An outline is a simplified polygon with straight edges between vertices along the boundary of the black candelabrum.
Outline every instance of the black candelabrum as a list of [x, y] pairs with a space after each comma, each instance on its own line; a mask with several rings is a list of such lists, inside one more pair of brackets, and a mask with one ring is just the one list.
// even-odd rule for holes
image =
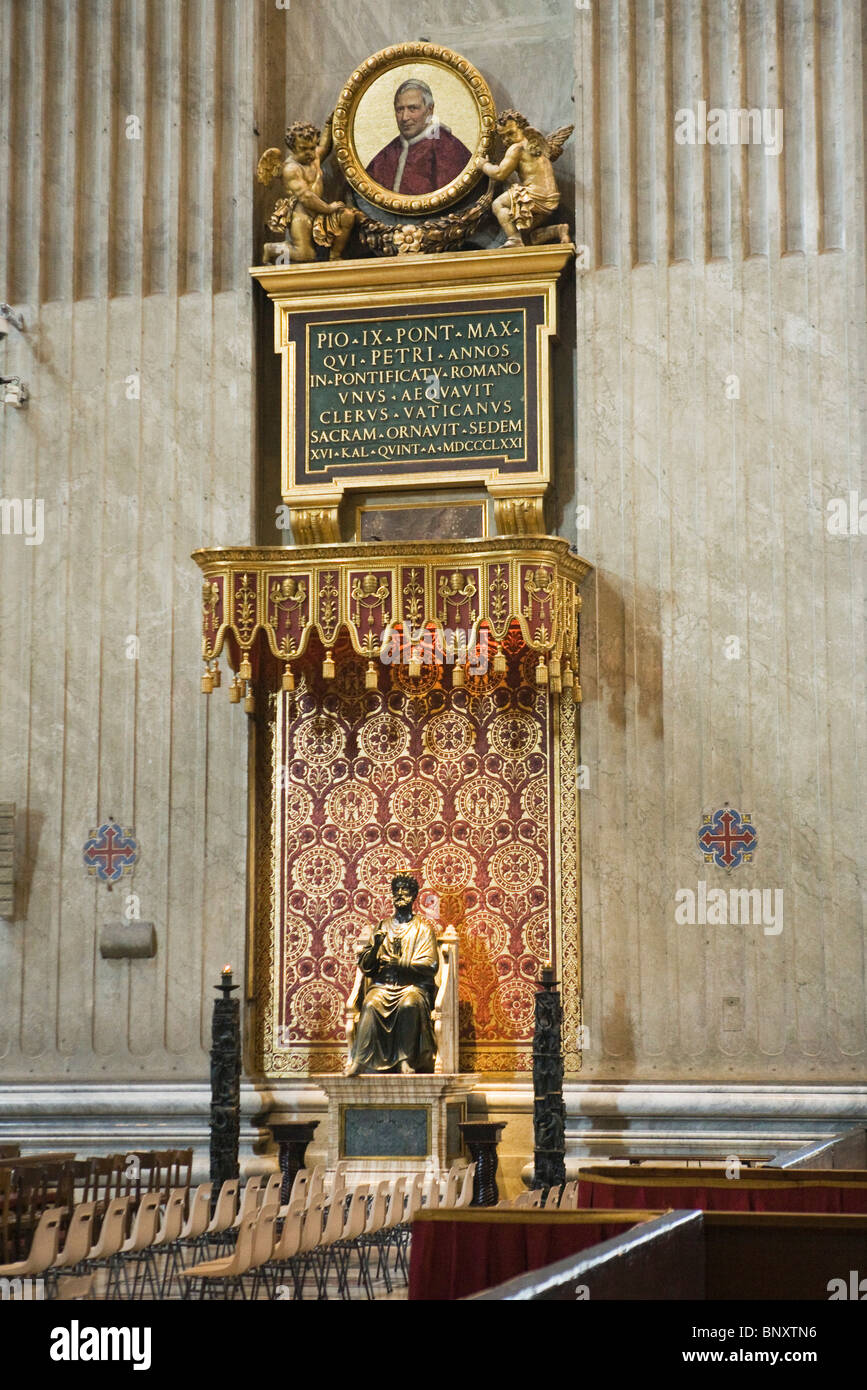
[[240, 1003], [231, 995], [239, 986], [232, 983], [232, 966], [225, 966], [222, 972], [221, 982], [216, 988], [220, 997], [214, 1001], [212, 1025], [210, 1134], [210, 1174], [214, 1195], [218, 1194], [224, 1181], [239, 1178], [240, 1092], [241, 1058], [240, 1039]]
[[534, 1118], [534, 1187], [545, 1189], [565, 1183], [565, 1109], [563, 1095], [562, 1012], [560, 994], [556, 987], [555, 971], [547, 962], [540, 975], [541, 982], [535, 998], [535, 1026], [533, 1048]]

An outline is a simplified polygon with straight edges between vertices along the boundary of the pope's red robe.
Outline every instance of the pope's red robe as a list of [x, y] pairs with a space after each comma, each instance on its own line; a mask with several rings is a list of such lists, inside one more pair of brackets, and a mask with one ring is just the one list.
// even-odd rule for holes
[[[440, 124], [437, 136], [427, 136], [409, 144], [399, 191], [400, 195], [414, 195], [431, 193], [447, 185], [459, 175], [471, 159], [471, 151], [445, 127]], [[402, 136], [398, 135], [377, 154], [367, 167], [367, 172], [376, 183], [389, 190], [393, 190], [403, 146]]]

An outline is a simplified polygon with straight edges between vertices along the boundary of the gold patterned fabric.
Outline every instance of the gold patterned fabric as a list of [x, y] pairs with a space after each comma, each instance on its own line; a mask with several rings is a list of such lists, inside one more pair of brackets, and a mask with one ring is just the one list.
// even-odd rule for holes
[[470, 677], [464, 690], [445, 688], [443, 668], [428, 665], [413, 679], [404, 666], [393, 668], [376, 694], [365, 691], [362, 663], [338, 659], [336, 680], [324, 681], [318, 660], [306, 663], [294, 698], [278, 695], [272, 755], [273, 819], [275, 830], [271, 958], [273, 986], [265, 1063], [271, 1073], [341, 1071], [347, 1057], [342, 1042], [343, 1010], [353, 984], [359, 943], [390, 910], [389, 880], [399, 872], [412, 872], [421, 884], [421, 912], [457, 929], [461, 945], [460, 1000], [461, 1069], [513, 1074], [530, 1070], [535, 989], [540, 967], [559, 954], [551, 919], [555, 872], [552, 860], [555, 787], [550, 700], [534, 683], [534, 655], [519, 645], [504, 673]]

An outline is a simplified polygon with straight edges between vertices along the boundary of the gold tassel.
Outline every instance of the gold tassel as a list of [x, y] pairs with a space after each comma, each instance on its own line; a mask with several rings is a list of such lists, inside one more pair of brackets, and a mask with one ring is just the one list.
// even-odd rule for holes
[[213, 686], [213, 676], [209, 665], [206, 670], [202, 673], [201, 682], [201, 692], [208, 695], [212, 692]]
[[543, 656], [540, 655], [539, 661], [535, 669], [535, 678], [537, 686], [542, 687], [548, 685], [548, 670]]
[[464, 667], [459, 664], [454, 666], [452, 674], [452, 688], [462, 688], [465, 684], [465, 674]]
[[378, 674], [375, 661], [369, 661], [365, 675], [365, 689], [368, 691], [374, 691], [378, 690]]
[[216, 689], [221, 687], [221, 668], [218, 661], [215, 660], [212, 670], [212, 688]]
[[574, 684], [573, 693], [573, 698], [576, 703], [581, 703], [583, 698], [580, 684], [576, 681]]
[[416, 655], [411, 655], [408, 665], [408, 673], [410, 678], [416, 679], [420, 677], [421, 673], [421, 664]]
[[559, 658], [552, 656], [549, 663], [549, 668], [550, 686], [552, 693], [560, 694], [562, 690], [561, 671], [561, 664]]
[[505, 675], [508, 669], [507, 660], [502, 648], [499, 648], [494, 656], [493, 669], [495, 675]]
[[574, 682], [574, 673], [571, 664], [568, 660], [563, 671], [562, 680], [564, 690], [572, 689]]
[[236, 704], [240, 702], [242, 690], [242, 686], [237, 674], [233, 679], [229, 688], [229, 699], [231, 703]]
[[322, 672], [323, 679], [328, 680], [334, 680], [336, 673], [336, 669], [331, 650], [328, 650], [323, 661]]
[[295, 688], [295, 680], [293, 671], [290, 663], [286, 661], [282, 678], [282, 689], [287, 692], [294, 692]]
[[251, 715], [255, 714], [255, 698], [251, 685], [250, 687], [248, 684], [244, 702], [244, 709], [246, 714]]
[[239, 669], [239, 678], [243, 681], [252, 679], [252, 671], [248, 653], [244, 652]]

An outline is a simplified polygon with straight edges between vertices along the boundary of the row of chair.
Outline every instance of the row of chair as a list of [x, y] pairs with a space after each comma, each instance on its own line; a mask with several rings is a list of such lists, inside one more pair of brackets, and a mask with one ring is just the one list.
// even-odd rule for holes
[[[299, 1192], [281, 1212], [277, 1202], [264, 1199], [259, 1210], [242, 1216], [234, 1253], [225, 1258], [192, 1265], [180, 1271], [187, 1298], [256, 1298], [263, 1287], [268, 1297], [303, 1299], [307, 1276], [312, 1273], [318, 1300], [327, 1299], [330, 1276], [334, 1274], [339, 1298], [351, 1299], [349, 1275], [353, 1255], [358, 1258], [357, 1286], [363, 1285], [368, 1300], [374, 1297], [373, 1281], [382, 1279], [389, 1294], [393, 1287], [388, 1255], [394, 1251], [394, 1271], [408, 1284], [407, 1249], [412, 1222], [423, 1202], [424, 1176], [409, 1178], [400, 1177], [372, 1187], [364, 1184], [332, 1194], [329, 1204], [321, 1193], [310, 1193], [311, 1181], [299, 1185]], [[473, 1163], [462, 1171], [460, 1188], [447, 1180], [446, 1200], [456, 1208], [470, 1204], [475, 1167]], [[371, 1276], [371, 1256], [377, 1254], [376, 1270]], [[282, 1213], [282, 1229], [277, 1228]]]
[[101, 1158], [75, 1160], [73, 1155], [35, 1156], [0, 1163], [0, 1258], [4, 1263], [20, 1261], [29, 1246], [41, 1214], [51, 1208], [64, 1208], [68, 1222], [77, 1204], [94, 1202], [96, 1230], [110, 1200], [123, 1196], [130, 1197], [130, 1212], [137, 1207], [144, 1193], [157, 1193], [164, 1204], [173, 1188], [189, 1188], [193, 1149], [173, 1150], [160, 1151], [133, 1151]]
[[[302, 1199], [309, 1202], [323, 1196], [327, 1204], [347, 1195], [348, 1163], [339, 1162], [330, 1180], [323, 1165], [309, 1170], [302, 1169], [296, 1175], [290, 1192], [289, 1205]], [[458, 1186], [466, 1182], [467, 1164], [456, 1161], [442, 1177], [436, 1170], [418, 1178], [422, 1183], [422, 1205], [430, 1208], [455, 1206]]]
[[[245, 1279], [251, 1271], [277, 1263], [285, 1276], [290, 1274], [296, 1297], [302, 1297], [306, 1278], [313, 1271], [319, 1296], [325, 1298], [329, 1269], [335, 1268], [340, 1296], [348, 1296], [346, 1269], [352, 1250], [359, 1254], [359, 1280], [371, 1298], [370, 1251], [379, 1253], [375, 1278], [383, 1278], [390, 1293], [389, 1251], [394, 1250], [396, 1269], [407, 1278], [406, 1252], [411, 1221], [427, 1195], [431, 1205], [465, 1206], [471, 1199], [474, 1166], [448, 1173], [443, 1194], [433, 1185], [425, 1195], [422, 1176], [348, 1191], [344, 1174], [338, 1174], [329, 1194], [325, 1190], [323, 1170], [299, 1173], [289, 1204], [279, 1207], [280, 1174], [249, 1180], [242, 1191], [239, 1180], [225, 1181], [211, 1212], [212, 1183], [201, 1184], [192, 1194], [187, 1212], [187, 1188], [171, 1188], [164, 1202], [160, 1191], [143, 1193], [136, 1207], [129, 1195], [110, 1197], [96, 1233], [97, 1202], [78, 1202], [67, 1224], [65, 1207], [49, 1207], [40, 1214], [27, 1257], [0, 1267], [0, 1278], [44, 1278], [48, 1298], [92, 1295], [98, 1279], [104, 1274], [106, 1299], [166, 1298], [182, 1278], [186, 1297], [194, 1287], [202, 1298], [221, 1286], [233, 1296], [254, 1281], [253, 1297], [264, 1283], [275, 1285], [268, 1270]], [[214, 1258], [233, 1245], [232, 1255]], [[181, 1267], [184, 1254], [191, 1256], [191, 1264]], [[331, 1252], [323, 1266], [322, 1251]]]
[[522, 1193], [510, 1200], [503, 1200], [498, 1203], [499, 1209], [519, 1209], [524, 1208], [552, 1210], [576, 1210], [578, 1206], [578, 1182], [574, 1181], [549, 1188], [546, 1195], [545, 1189], [533, 1189]]

